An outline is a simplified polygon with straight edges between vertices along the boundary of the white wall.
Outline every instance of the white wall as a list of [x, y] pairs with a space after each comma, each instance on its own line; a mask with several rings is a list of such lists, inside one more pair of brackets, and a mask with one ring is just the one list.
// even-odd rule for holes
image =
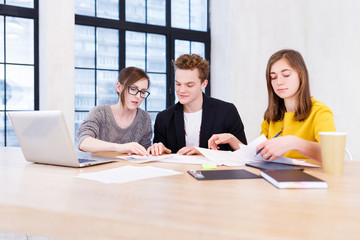
[[357, 138], [360, 134], [360, 95], [358, 91], [360, 84], [359, 76], [360, 64], [360, 1], [354, 0], [226, 0], [220, 1], [212, 0], [210, 4], [210, 22], [212, 42], [211, 51], [211, 96], [232, 102], [236, 105], [244, 123], [248, 140], [252, 140], [260, 134], [260, 127], [267, 104], [267, 96], [265, 74], [265, 70], [268, 59], [274, 52], [284, 48], [291, 48], [299, 51], [303, 56], [309, 70], [312, 96], [328, 105], [333, 110], [337, 131], [344, 131], [348, 133], [347, 144], [355, 159], [360, 160], [360, 150]]
[[[61, 110], [64, 114], [70, 133], [74, 133], [74, 0], [39, 0], [39, 39], [40, 73], [40, 110]], [[74, 134], [70, 134], [71, 137], [74, 138]]]

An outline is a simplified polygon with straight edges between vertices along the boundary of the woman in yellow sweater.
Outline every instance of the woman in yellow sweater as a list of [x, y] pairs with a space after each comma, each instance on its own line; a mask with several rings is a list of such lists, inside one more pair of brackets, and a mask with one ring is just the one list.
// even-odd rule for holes
[[[304, 61], [300, 53], [293, 50], [285, 49], [277, 52], [272, 55], [267, 63], [266, 75], [268, 94], [268, 107], [264, 115], [264, 120], [261, 126], [261, 134], [263, 134], [269, 139], [258, 145], [256, 151], [261, 150], [260, 155], [266, 159], [273, 160], [283, 155], [292, 158], [311, 158], [321, 162], [321, 153], [319, 139], [319, 132], [323, 132], [336, 131], [332, 111], [324, 104], [311, 97], [310, 92], [308, 72]], [[208, 142], [209, 148], [214, 149], [218, 149], [217, 145], [227, 143], [235, 150], [239, 148], [240, 141], [230, 134], [225, 133], [223, 134], [216, 134], [211, 137]]]

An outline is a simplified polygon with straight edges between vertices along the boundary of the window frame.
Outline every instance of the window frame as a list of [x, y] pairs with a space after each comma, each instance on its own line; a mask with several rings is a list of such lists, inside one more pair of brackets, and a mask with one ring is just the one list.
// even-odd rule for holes
[[[10, 5], [0, 4], [0, 16], [9, 17], [16, 17], [30, 19], [34, 20], [34, 110], [39, 110], [39, 0], [34, 0], [34, 4], [33, 8], [22, 7]], [[18, 111], [22, 110], [7, 110], [7, 105], [5, 102], [4, 106], [4, 110], [0, 110], [0, 112], [4, 112], [4, 118], [0, 120], [0, 121], [4, 121], [4, 144], [5, 148], [8, 145], [7, 140], [7, 133], [8, 125], [6, 120], [7, 116], [7, 112]], [[6, 62], [6, 40], [4, 37], [4, 66], [8, 64], [11, 65], [28, 65], [26, 64], [10, 64]], [[6, 100], [6, 73], [4, 70], [4, 97]], [[4, 21], [4, 32], [5, 28], [6, 21]]]
[[[80, 25], [115, 29], [119, 30], [119, 69], [123, 69], [125, 66], [125, 32], [130, 31], [154, 34], [160, 34], [165, 35], [166, 39], [166, 92], [167, 90], [166, 99], [166, 107], [173, 105], [175, 100], [174, 77], [174, 69], [172, 65], [172, 60], [174, 59], [175, 49], [175, 40], [181, 40], [203, 42], [205, 45], [205, 58], [210, 62], [210, 47], [211, 43], [209, 21], [209, 0], [207, 0], [207, 31], [200, 31], [188, 29], [171, 28], [171, 0], [166, 0], [165, 16], [166, 18], [164, 26], [155, 25], [125, 21], [126, 16], [125, 9], [125, 0], [119, 0], [119, 20], [101, 18], [97, 17], [75, 14], [75, 24]], [[208, 95], [210, 95], [210, 80], [205, 92]], [[88, 112], [79, 110], [75, 112]], [[152, 113], [156, 111], [148, 111]], [[96, 78], [95, 83], [96, 85]]]

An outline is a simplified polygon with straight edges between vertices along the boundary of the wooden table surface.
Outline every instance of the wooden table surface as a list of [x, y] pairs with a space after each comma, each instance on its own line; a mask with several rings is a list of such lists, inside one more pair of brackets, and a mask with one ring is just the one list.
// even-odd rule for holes
[[[138, 165], [122, 161], [80, 169], [27, 163], [24, 159], [20, 148], [9, 148], [0, 148], [0, 230], [61, 239], [233, 239], [360, 239], [360, 161], [346, 161], [343, 176], [334, 176], [323, 173], [321, 168], [306, 168], [306, 172], [318, 177], [328, 182], [329, 189], [278, 189], [263, 179], [204, 181], [197, 181], [185, 172], [191, 169], [201, 169], [200, 165], [161, 163], [147, 163], [141, 166], [152, 166], [179, 171], [184, 174], [179, 175], [141, 180], [123, 184], [104, 184], [99, 182], [75, 178], [79, 173], [94, 172], [129, 165]], [[237, 167], [259, 174], [260, 170], [247, 167]], [[229, 169], [229, 167], [221, 167], [218, 169]]]

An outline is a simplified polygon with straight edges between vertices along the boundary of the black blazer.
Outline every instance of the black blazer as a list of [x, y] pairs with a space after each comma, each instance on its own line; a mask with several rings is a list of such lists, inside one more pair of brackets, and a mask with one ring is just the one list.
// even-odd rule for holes
[[[203, 99], [202, 120], [200, 132], [200, 147], [207, 148], [208, 146], [208, 141], [213, 134], [226, 133], [230, 133], [239, 139], [242, 143], [247, 144], [244, 127], [238, 112], [234, 104], [225, 102], [214, 98], [211, 98], [203, 94]], [[156, 143], [161, 142], [175, 154], [180, 149], [185, 146], [184, 114], [183, 106], [178, 101], [178, 103], [159, 113], [156, 118], [154, 129], [154, 137], [153, 142]], [[228, 144], [218, 146], [222, 150], [232, 150]]]

